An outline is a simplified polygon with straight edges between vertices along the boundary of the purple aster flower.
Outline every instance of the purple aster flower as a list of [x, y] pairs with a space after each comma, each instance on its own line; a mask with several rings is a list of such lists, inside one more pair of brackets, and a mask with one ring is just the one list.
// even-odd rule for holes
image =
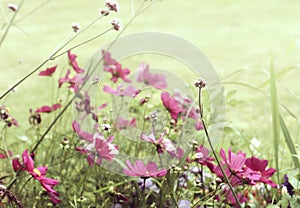
[[287, 174], [285, 174], [284, 177], [284, 184], [283, 182], [282, 186], [286, 187], [287, 191], [291, 197], [292, 196], [296, 193], [295, 192], [294, 187], [290, 184], [289, 179]]

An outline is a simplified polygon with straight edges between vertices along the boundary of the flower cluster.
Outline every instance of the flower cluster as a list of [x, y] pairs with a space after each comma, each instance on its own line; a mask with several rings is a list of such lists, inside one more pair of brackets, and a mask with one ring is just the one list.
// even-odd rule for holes
[[[274, 188], [277, 188], [277, 184], [272, 181], [271, 178], [276, 171], [274, 168], [267, 168], [268, 162], [267, 160], [257, 158], [257, 157], [253, 156], [250, 158], [246, 158], [246, 153], [239, 151], [238, 153], [234, 153], [230, 150], [228, 150], [228, 157], [226, 156], [226, 152], [221, 148], [220, 155], [222, 159], [221, 163], [222, 167], [225, 172], [226, 176], [228, 179], [231, 186], [237, 189], [246, 185], [253, 186], [260, 182], [266, 184], [264, 185], [269, 185]], [[214, 174], [215, 173], [226, 185], [225, 177], [222, 172], [220, 166], [216, 165], [208, 166]], [[232, 192], [227, 185], [223, 190], [227, 198], [228, 202], [232, 204], [232, 205], [236, 205], [236, 201], [233, 197]], [[239, 194], [241, 195], [237, 197], [240, 199], [240, 203], [247, 201], [246, 195]]]
[[[150, 69], [150, 66], [144, 63], [140, 64], [134, 74], [129, 68], [124, 67], [106, 51], [102, 51], [103, 72], [109, 75], [107, 81], [99, 89], [104, 93], [100, 96], [112, 98], [112, 103], [106, 100], [100, 105], [93, 104], [89, 92], [84, 86], [87, 77], [93, 79], [93, 86], [100, 78], [93, 78], [88, 74], [84, 75], [85, 70], [79, 66], [76, 55], [68, 51], [69, 68], [64, 77], [60, 77], [58, 83], [58, 89], [66, 83], [71, 90], [66, 93], [74, 93], [74, 114], [76, 118], [72, 123], [73, 132], [64, 132], [60, 143], [63, 151], [63, 160], [67, 154], [86, 158], [88, 165], [94, 167], [109, 164], [117, 165], [118, 170], [130, 177], [139, 177], [131, 180], [136, 190], [131, 196], [138, 196], [138, 201], [145, 197], [143, 204], [151, 205], [150, 201], [163, 198], [165, 202], [158, 202], [160, 207], [173, 207], [177, 205], [181, 207], [197, 207], [198, 202], [205, 198], [209, 201], [220, 205], [225, 204], [235, 208], [240, 204], [249, 202], [249, 188], [262, 184], [268, 187], [279, 188], [271, 178], [277, 170], [268, 167], [268, 161], [254, 156], [247, 158], [245, 152], [234, 153], [230, 148], [227, 154], [222, 147], [219, 156], [221, 161], [211, 156], [211, 152], [202, 144], [198, 145], [198, 142], [181, 141], [189, 138], [181, 136], [187, 131], [196, 132], [197, 136], [203, 134], [202, 129], [206, 127], [202, 122], [200, 112], [193, 99], [176, 89], [172, 91], [168, 89], [168, 81], [166, 76]], [[46, 177], [48, 166], [34, 167], [34, 155], [30, 154], [25, 150], [22, 155], [23, 164], [17, 156], [13, 156], [12, 151], [4, 151], [0, 154], [0, 158], [10, 160], [12, 167], [15, 172], [27, 171], [39, 183], [47, 193], [53, 204], [63, 203], [61, 196], [54, 188], [59, 184], [58, 180]], [[134, 189], [121, 181], [118, 186], [109, 186], [108, 191], [110, 196], [114, 198], [114, 205], [121, 207], [123, 203], [128, 203], [128, 206], [137, 207], [135, 201], [124, 195], [120, 189], [131, 191]], [[64, 107], [60, 101], [51, 105], [45, 105], [34, 110], [30, 110], [31, 115], [28, 122], [33, 125], [38, 125], [42, 122], [41, 115], [57, 111]], [[8, 126], [17, 125], [17, 121], [11, 117], [7, 108], [2, 105], [1, 110], [1, 117]], [[59, 66], [55, 65], [40, 72], [38, 76], [47, 77], [53, 77]], [[294, 195], [294, 189], [286, 175], [284, 184], [290, 195]], [[112, 3], [105, 3], [109, 11], [118, 11], [117, 6]], [[136, 138], [135, 144], [126, 141], [125, 136]], [[200, 81], [196, 83], [196, 87], [201, 88], [205, 87], [205, 82]], [[167, 197], [169, 192], [180, 193], [178, 197]], [[152, 153], [151, 159], [140, 160], [148, 153]], [[129, 106], [128, 115], [123, 114], [125, 105]], [[123, 162], [123, 155], [129, 155], [134, 154], [132, 158], [128, 158]], [[75, 132], [77, 136], [75, 143], [72, 136]], [[193, 146], [187, 151], [186, 145]], [[183, 199], [191, 196], [194, 200]], [[124, 134], [130, 132], [128, 136]], [[60, 177], [64, 177], [63, 172]]]
[[104, 3], [105, 8], [100, 9], [100, 14], [104, 16], [105, 16], [109, 15], [111, 11], [114, 12], [118, 12], [120, 8], [119, 3], [115, 0], [109, 0]]
[[99, 133], [91, 134], [81, 130], [79, 124], [75, 121], [73, 121], [73, 129], [82, 140], [83, 138], [86, 142], [86, 145], [83, 147], [77, 147], [76, 150], [83, 154], [87, 154], [87, 160], [90, 166], [93, 166], [94, 164], [101, 165], [103, 160], [104, 159], [109, 161], [113, 159], [116, 154], [118, 154], [118, 146], [114, 144], [110, 143], [114, 140], [114, 136], [110, 136], [105, 140], [104, 136], [103, 135]]

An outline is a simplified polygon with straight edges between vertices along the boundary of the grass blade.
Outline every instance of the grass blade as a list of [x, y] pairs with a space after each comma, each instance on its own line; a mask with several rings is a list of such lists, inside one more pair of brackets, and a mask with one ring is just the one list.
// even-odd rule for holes
[[275, 162], [275, 166], [277, 170], [276, 172], [277, 174], [277, 183], [279, 183], [280, 182], [279, 177], [279, 160], [278, 155], [279, 151], [280, 131], [279, 112], [278, 96], [277, 95], [276, 81], [274, 69], [273, 65], [273, 61], [271, 61], [270, 72], [270, 92], [271, 100], [272, 120], [273, 140], [273, 147]]
[[297, 155], [297, 153], [291, 137], [287, 127], [282, 117], [280, 115], [279, 117], [280, 121], [280, 125], [282, 133], [283, 133], [285, 140], [286, 143], [292, 156], [293, 161], [295, 166], [295, 168], [300, 170], [300, 166], [299, 159], [293, 155]]

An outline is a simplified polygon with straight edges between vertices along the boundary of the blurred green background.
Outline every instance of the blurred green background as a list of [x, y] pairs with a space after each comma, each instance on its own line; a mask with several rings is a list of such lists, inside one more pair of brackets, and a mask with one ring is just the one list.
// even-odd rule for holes
[[[125, 31], [123, 35], [141, 32], [163, 32], [175, 35], [187, 40], [200, 49], [209, 59], [223, 82], [242, 82], [256, 87], [268, 80], [270, 63], [272, 59], [277, 72], [289, 67], [299, 64], [300, 60], [300, 1], [294, 0], [281, 1], [277, 0], [254, 0], [250, 1], [242, 0], [214, 0], [210, 1], [198, 0], [164, 0], [155, 2], [152, 6], [134, 20]], [[50, 55], [55, 48], [74, 32], [70, 25], [75, 22], [83, 27], [99, 16], [99, 9], [104, 6], [102, 0], [79, 0], [75, 1], [67, 0], [62, 1], [58, 0], [43, 1], [39, 0], [27, 0], [16, 17], [16, 21], [0, 49], [0, 66], [1, 70], [0, 89], [1, 95], [10, 86], [31, 71]], [[267, 97], [255, 91], [239, 85], [224, 83], [225, 93], [235, 90], [235, 94], [227, 108], [227, 121], [242, 134], [244, 139], [248, 141], [253, 137], [257, 137], [262, 143], [270, 146], [272, 135], [271, 130], [271, 120], [270, 103]], [[46, 104], [50, 104], [52, 91], [51, 80], [43, 77], [39, 77], [35, 74], [17, 88], [16, 92], [7, 96], [1, 103], [9, 106], [22, 127], [27, 128], [28, 108], [36, 108]], [[293, 134], [294, 141], [299, 143], [299, 123], [297, 119], [300, 115], [299, 104], [299, 69], [294, 69], [278, 78], [279, 102], [291, 110], [297, 118], [294, 118], [282, 110]], [[102, 19], [82, 34], [73, 42], [67, 46], [72, 46], [94, 36], [110, 27], [109, 23], [114, 16], [120, 19], [123, 25], [127, 24], [141, 3], [141, 0], [120, 0], [121, 9], [119, 13]], [[114, 30], [100, 38], [73, 51], [78, 55], [79, 64], [84, 65], [91, 56], [100, 48], [112, 40], [119, 33]], [[3, 34], [5, 24], [13, 14], [7, 7], [8, 2], [17, 4], [21, 1], [0, 0], [1, 12], [0, 23], [2, 27], [1, 34]], [[52, 65], [66, 66], [67, 57], [63, 57], [48, 63], [43, 69]], [[269, 88], [267, 84], [260, 89], [269, 95]], [[145, 2], [148, 6], [151, 1]]]

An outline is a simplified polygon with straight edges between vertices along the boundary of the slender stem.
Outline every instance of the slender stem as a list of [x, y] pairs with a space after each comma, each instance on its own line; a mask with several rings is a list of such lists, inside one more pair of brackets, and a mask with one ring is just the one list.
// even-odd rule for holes
[[75, 45], [76, 46], [74, 46], [63, 52], [60, 52], [62, 53], [56, 55], [51, 58], [53, 60], [69, 51], [70, 50], [72, 50], [83, 45], [92, 41], [98, 38], [108, 32], [114, 29], [113, 28], [112, 26], [111, 28], [110, 28], [107, 30], [87, 40]]
[[146, 181], [147, 178], [141, 178], [143, 179], [143, 183], [141, 197], [141, 207], [144, 207], [145, 201], [145, 197], [146, 197], [145, 193]]
[[[67, 45], [72, 41], [80, 34], [86, 30], [95, 23], [99, 20], [100, 20], [102, 16], [100, 16], [94, 20], [85, 27], [82, 30], [75, 34], [60, 46], [46, 59], [32, 71], [16, 83], [11, 87], [3, 94], [1, 95], [0, 100], [3, 98], [15, 88], [24, 81], [37, 71], [49, 61], [54, 59], [53, 58], [57, 55], [57, 53], [60, 51]], [[1, 41], [0, 43], [0, 48], [1, 46]]]
[[10, 29], [13, 24], [13, 22], [16, 17], [18, 13], [18, 12], [25, 1], [26, 0], [22, 0], [18, 6], [18, 8], [14, 13], [14, 14], [10, 20], [6, 28], [2, 37], [1, 36], [0, 45], [0, 49], [2, 45], [4, 41], [4, 40], [6, 37]]
[[38, 6], [34, 8], [24, 15], [19, 18], [15, 21], [15, 24], [21, 21], [35, 12], [43, 7], [48, 3], [54, 0], [47, 0], [43, 2]]
[[216, 152], [211, 141], [206, 125], [203, 116], [203, 109], [201, 99], [201, 91], [202, 87], [200, 85], [199, 90], [199, 95], [198, 102], [200, 113], [200, 118], [202, 122], [204, 131], [213, 154], [219, 167], [221, 171], [223, 176], [224, 176], [225, 180], [229, 187], [235, 199], [238, 206], [241, 207], [240, 201], [239, 200], [230, 182], [218, 157], [217, 156]]

